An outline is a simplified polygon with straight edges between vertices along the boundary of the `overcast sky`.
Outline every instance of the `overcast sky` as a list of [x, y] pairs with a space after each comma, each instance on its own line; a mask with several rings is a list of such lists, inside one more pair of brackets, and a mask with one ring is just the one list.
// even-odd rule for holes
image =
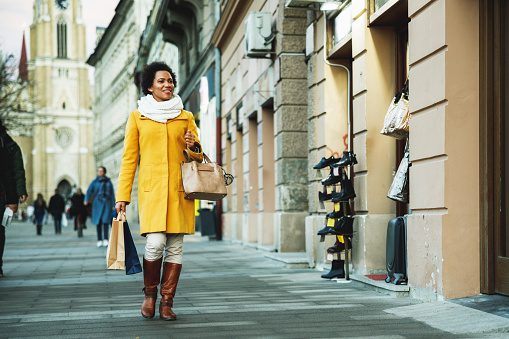
[[[33, 5], [35, 0], [0, 0], [0, 49], [4, 52], [12, 53], [19, 57], [21, 50], [22, 37], [23, 27], [25, 27], [26, 43], [28, 57], [30, 58], [29, 44], [30, 32], [29, 28], [32, 23], [33, 17]], [[115, 8], [120, 0], [82, 0], [83, 8], [83, 19], [86, 26], [86, 43], [87, 55], [89, 55], [94, 51], [96, 37], [95, 26], [107, 27], [113, 17]]]

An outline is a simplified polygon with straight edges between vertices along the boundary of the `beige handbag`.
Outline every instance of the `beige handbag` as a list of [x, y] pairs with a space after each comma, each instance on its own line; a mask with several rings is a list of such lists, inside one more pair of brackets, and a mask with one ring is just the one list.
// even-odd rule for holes
[[192, 200], [194, 199], [215, 201], [220, 200], [227, 195], [227, 191], [225, 181], [225, 177], [226, 173], [220, 165], [211, 161], [205, 153], [203, 158], [207, 161], [203, 163], [199, 163], [196, 161], [192, 161], [187, 150], [183, 150], [188, 162], [181, 163], [182, 182], [186, 199]]

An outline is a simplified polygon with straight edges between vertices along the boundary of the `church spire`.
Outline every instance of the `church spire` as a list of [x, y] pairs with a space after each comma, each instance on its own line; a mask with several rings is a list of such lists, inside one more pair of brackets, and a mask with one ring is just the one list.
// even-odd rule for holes
[[27, 60], [27, 56], [25, 40], [25, 32], [23, 29], [23, 35], [22, 44], [21, 55], [19, 65], [19, 80], [22, 82], [28, 81], [28, 73]]

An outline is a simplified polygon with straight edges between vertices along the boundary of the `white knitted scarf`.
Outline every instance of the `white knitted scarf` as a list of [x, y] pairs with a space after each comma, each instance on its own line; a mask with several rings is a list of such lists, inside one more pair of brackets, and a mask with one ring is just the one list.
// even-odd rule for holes
[[165, 123], [169, 120], [173, 119], [177, 117], [181, 114], [183, 108], [183, 104], [181, 99], [178, 95], [174, 94], [172, 98], [169, 100], [161, 102], [156, 101], [151, 94], [149, 94], [139, 100], [138, 101], [138, 109], [141, 114], [146, 117], [154, 121], [161, 123]]

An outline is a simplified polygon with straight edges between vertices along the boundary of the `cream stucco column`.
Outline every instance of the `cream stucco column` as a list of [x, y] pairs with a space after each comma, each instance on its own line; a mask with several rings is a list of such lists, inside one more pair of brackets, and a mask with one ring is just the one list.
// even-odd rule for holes
[[414, 211], [408, 218], [408, 275], [412, 293], [424, 299], [452, 298], [480, 294], [479, 229], [479, 77], [479, 1], [442, 0], [437, 1], [409, 1], [409, 15], [412, 19], [409, 25], [410, 103], [411, 118], [410, 123], [410, 208]]
[[356, 215], [354, 224], [353, 251], [353, 262], [355, 273], [361, 274], [381, 272], [385, 269], [385, 251], [387, 224], [389, 220], [395, 216], [395, 203], [386, 197], [396, 169], [395, 158], [395, 139], [380, 134], [387, 108], [395, 92], [395, 33], [393, 27], [368, 27], [365, 0], [354, 0], [352, 4], [352, 13], [354, 20], [352, 31], [352, 45], [353, 69], [352, 74], [353, 94], [353, 149], [357, 156], [358, 164], [354, 166], [354, 185], [356, 193], [355, 206]]

